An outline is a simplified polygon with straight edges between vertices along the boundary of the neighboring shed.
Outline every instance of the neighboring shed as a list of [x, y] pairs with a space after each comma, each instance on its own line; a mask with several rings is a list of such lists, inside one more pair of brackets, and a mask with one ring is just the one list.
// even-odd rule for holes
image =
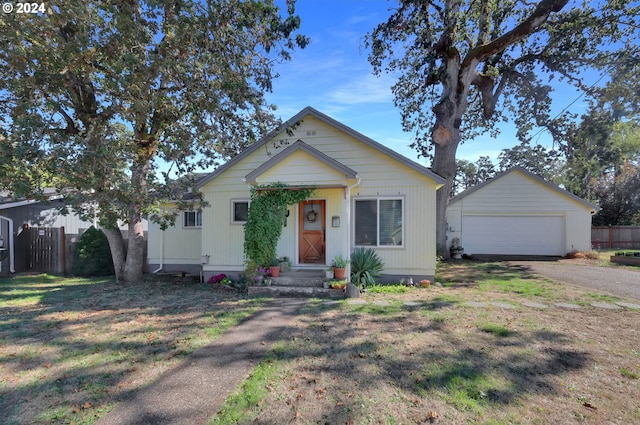
[[449, 245], [454, 238], [459, 238], [466, 254], [527, 255], [560, 256], [573, 251], [589, 251], [591, 247], [591, 217], [600, 208], [548, 182], [520, 167], [514, 167], [481, 184], [467, 190], [451, 199], [447, 212], [447, 232]]
[[[0, 252], [0, 274], [27, 272], [66, 273], [72, 270], [73, 251], [80, 236], [91, 226], [97, 227], [96, 223], [84, 220], [74, 213], [63, 214], [59, 212], [67, 205], [62, 196], [57, 194], [56, 189], [46, 189], [44, 194], [48, 195], [48, 201], [44, 202], [31, 199], [15, 199], [7, 192], [0, 193], [0, 239], [6, 253]], [[126, 239], [127, 227], [122, 224], [121, 229]], [[143, 223], [145, 232], [149, 229], [146, 218]]]

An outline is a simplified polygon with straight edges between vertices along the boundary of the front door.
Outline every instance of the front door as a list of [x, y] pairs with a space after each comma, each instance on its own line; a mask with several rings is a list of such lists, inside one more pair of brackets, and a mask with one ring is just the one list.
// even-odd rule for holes
[[325, 200], [309, 200], [299, 203], [299, 218], [298, 222], [299, 234], [299, 264], [325, 264]]

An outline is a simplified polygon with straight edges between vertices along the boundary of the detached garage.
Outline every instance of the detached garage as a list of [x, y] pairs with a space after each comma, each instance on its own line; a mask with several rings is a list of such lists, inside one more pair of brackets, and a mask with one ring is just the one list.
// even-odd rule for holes
[[466, 254], [529, 255], [552, 256], [562, 256], [571, 251], [589, 251], [591, 247], [591, 216], [597, 211], [598, 207], [544, 180], [522, 168], [516, 167], [504, 172], [489, 180], [466, 191], [451, 199], [447, 212], [448, 236], [449, 245], [454, 238], [459, 238]]

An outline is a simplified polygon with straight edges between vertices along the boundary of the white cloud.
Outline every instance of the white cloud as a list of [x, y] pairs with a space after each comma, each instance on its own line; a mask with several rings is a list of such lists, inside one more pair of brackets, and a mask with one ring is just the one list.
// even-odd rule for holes
[[354, 105], [374, 103], [387, 103], [393, 101], [391, 86], [394, 82], [388, 75], [377, 77], [371, 74], [366, 74], [351, 79], [349, 82], [341, 84], [331, 91], [327, 96], [330, 101], [344, 105]]

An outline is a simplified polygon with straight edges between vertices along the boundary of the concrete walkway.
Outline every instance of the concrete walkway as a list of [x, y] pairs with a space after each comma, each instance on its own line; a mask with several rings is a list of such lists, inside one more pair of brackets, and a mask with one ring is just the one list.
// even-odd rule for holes
[[254, 369], [274, 343], [281, 339], [288, 329], [288, 323], [308, 301], [304, 299], [287, 299], [283, 298], [270, 301], [255, 314], [219, 337], [212, 344], [202, 348], [187, 358], [184, 363], [137, 392], [129, 399], [119, 404], [105, 416], [96, 422], [96, 425], [159, 425], [163, 424], [182, 425], [196, 425], [205, 424], [219, 409], [226, 399]]
[[[94, 424], [98, 425], [204, 425], [220, 408], [227, 398], [249, 375], [275, 342], [279, 341], [289, 329], [288, 323], [309, 300], [296, 298], [278, 298], [269, 302], [251, 317], [226, 332], [209, 345], [200, 349], [187, 358], [182, 364], [135, 393], [133, 397], [116, 405], [114, 409]], [[545, 304], [523, 302], [519, 305], [508, 303], [467, 301], [460, 306], [484, 308], [493, 307], [508, 309], [523, 307], [543, 309], [551, 307], [573, 309], [583, 306], [565, 303]], [[595, 302], [590, 305], [596, 308], [640, 310], [640, 304], [630, 303], [611, 303]], [[406, 301], [404, 305], [411, 308], [431, 307], [426, 303]], [[346, 302], [351, 305], [368, 304], [364, 299], [351, 299]], [[371, 303], [383, 307], [392, 305], [387, 301], [375, 301]], [[341, 301], [326, 301], [325, 304], [337, 304]], [[455, 304], [443, 303], [443, 307]]]

